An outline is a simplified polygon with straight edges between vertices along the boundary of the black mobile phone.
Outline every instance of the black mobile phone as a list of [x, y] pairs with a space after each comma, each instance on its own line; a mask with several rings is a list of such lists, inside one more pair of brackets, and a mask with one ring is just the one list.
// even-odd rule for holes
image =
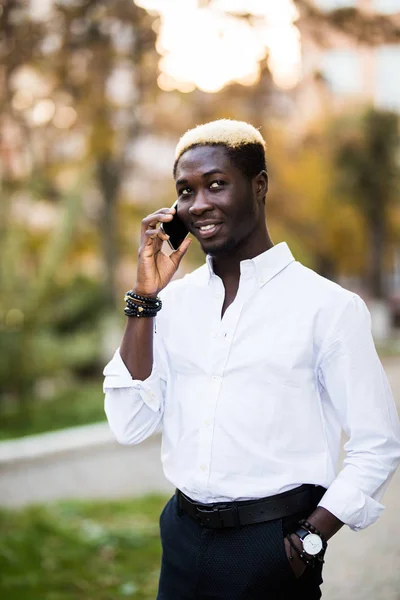
[[176, 211], [171, 221], [163, 223], [161, 223], [161, 228], [166, 234], [170, 236], [168, 242], [170, 246], [173, 250], [176, 250], [187, 236], [190, 233], [186, 227], [179, 217], [177, 211], [177, 206], [178, 200], [172, 206]]

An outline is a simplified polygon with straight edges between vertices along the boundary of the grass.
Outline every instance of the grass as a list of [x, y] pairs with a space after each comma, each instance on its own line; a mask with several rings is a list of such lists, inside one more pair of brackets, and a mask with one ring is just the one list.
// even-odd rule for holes
[[102, 379], [86, 382], [80, 385], [62, 392], [50, 400], [30, 403], [24, 411], [12, 409], [2, 412], [0, 419], [0, 440], [8, 439], [81, 425], [97, 422], [105, 419], [103, 404], [104, 398], [102, 387]]
[[5, 600], [114, 600], [131, 598], [135, 600], [155, 600], [157, 590], [161, 552], [159, 537], [158, 519], [167, 498], [160, 496], [148, 496], [142, 498], [120, 502], [85, 503], [71, 502], [30, 508], [19, 511], [0, 511], [0, 599]]
[[400, 357], [400, 337], [396, 337], [387, 341], [384, 343], [377, 344], [377, 350], [380, 357], [382, 359], [389, 357]]

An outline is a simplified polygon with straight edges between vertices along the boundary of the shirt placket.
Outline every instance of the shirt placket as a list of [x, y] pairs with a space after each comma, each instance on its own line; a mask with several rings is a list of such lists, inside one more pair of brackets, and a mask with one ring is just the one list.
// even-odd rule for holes
[[221, 321], [221, 313], [224, 297], [224, 288], [221, 279], [214, 276], [211, 281], [211, 290], [212, 298], [211, 321], [209, 345], [208, 377], [209, 379], [208, 392], [203, 400], [200, 415], [198, 458], [197, 468], [199, 487], [203, 489], [208, 486], [212, 475], [212, 454], [215, 419], [218, 402], [223, 386], [225, 368], [243, 306], [252, 291], [252, 282], [250, 278], [242, 278], [236, 298], [226, 311]]

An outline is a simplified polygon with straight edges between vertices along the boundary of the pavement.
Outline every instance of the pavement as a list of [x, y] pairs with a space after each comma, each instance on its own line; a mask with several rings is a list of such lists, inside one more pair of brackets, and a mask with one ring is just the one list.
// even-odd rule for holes
[[[361, 532], [354, 532], [345, 526], [330, 540], [323, 575], [324, 582], [322, 586], [323, 600], [400, 600], [400, 468], [395, 474], [381, 502], [385, 506], [385, 510], [377, 522]], [[400, 359], [395, 357], [384, 359], [383, 364], [393, 391], [399, 413], [400, 413]]]
[[[135, 496], [150, 492], [172, 493], [173, 487], [163, 476], [160, 460], [160, 435], [153, 436], [138, 446], [124, 447], [115, 442], [106, 423], [0, 443], [0, 505], [17, 508], [29, 504], [70, 498], [89, 499], [109, 499]], [[347, 527], [342, 528], [329, 543], [323, 575], [323, 600], [400, 600], [400, 526], [399, 522], [400, 502], [400, 469], [395, 475], [382, 501], [386, 508], [379, 521], [362, 532], [353, 532]], [[386, 358], [384, 364], [400, 413], [400, 358]]]

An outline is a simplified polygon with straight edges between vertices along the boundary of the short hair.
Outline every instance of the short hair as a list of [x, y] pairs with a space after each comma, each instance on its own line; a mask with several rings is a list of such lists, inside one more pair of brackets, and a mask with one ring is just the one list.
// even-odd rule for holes
[[175, 160], [173, 172], [175, 178], [177, 165], [180, 158], [186, 151], [195, 147], [204, 146], [221, 146], [225, 147], [230, 159], [242, 172], [247, 178], [251, 179], [263, 170], [267, 171], [265, 152], [266, 144], [260, 132], [249, 123], [227, 119], [221, 119], [201, 125], [187, 131], [180, 139], [176, 147], [175, 154]]

